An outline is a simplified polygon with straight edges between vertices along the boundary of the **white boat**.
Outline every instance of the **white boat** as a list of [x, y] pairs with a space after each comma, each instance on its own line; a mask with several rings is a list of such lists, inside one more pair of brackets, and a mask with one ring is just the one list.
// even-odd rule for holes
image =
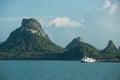
[[97, 61], [93, 58], [90, 58], [85, 56], [85, 58], [84, 56], [81, 60], [81, 62], [85, 62], [92, 63]]

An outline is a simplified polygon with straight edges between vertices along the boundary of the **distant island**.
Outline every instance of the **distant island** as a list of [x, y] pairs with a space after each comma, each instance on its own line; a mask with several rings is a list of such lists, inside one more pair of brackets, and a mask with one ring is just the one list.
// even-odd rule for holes
[[[120, 46], [119, 49], [117, 48], [116, 47], [112, 40], [109, 40], [108, 44], [105, 49], [101, 50], [99, 50], [95, 47], [92, 45], [85, 42], [84, 41], [81, 37], [74, 38], [65, 48], [60, 47], [50, 40], [49, 36], [46, 34], [42, 28], [41, 24], [35, 19], [33, 18], [29, 18], [31, 19], [23, 19], [22, 24], [21, 26], [12, 32], [6, 41], [2, 42], [0, 42], [0, 60], [73, 60], [73, 61], [82, 59], [85, 55], [89, 57], [95, 58], [98, 61], [115, 62], [120, 62]], [[60, 39], [63, 40], [65, 39]]]

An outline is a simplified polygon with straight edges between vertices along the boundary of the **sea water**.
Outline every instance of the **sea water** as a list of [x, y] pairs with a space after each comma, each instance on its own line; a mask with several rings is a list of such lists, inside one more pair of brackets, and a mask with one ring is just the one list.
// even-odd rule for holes
[[93, 63], [82, 63], [79, 61], [0, 61], [0, 80], [120, 80], [120, 63], [105, 62]]

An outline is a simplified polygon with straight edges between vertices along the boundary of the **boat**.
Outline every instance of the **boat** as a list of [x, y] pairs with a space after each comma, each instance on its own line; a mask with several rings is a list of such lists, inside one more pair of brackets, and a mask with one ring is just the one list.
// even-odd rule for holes
[[81, 61], [81, 62], [92, 63], [97, 61], [93, 58], [87, 57], [86, 56], [82, 58]]

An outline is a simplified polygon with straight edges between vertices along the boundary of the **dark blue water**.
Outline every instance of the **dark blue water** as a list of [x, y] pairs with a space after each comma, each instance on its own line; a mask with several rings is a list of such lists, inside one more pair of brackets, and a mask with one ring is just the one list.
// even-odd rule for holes
[[78, 61], [0, 61], [0, 80], [120, 80], [120, 63], [81, 63]]

